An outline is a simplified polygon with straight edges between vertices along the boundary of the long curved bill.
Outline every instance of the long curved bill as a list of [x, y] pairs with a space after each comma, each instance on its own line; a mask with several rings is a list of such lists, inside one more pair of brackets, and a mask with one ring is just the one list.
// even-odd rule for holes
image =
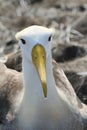
[[38, 44], [34, 46], [32, 50], [32, 60], [35, 67], [38, 73], [42, 86], [44, 97], [47, 97], [47, 90], [46, 77], [46, 54], [45, 50], [43, 46], [39, 44]]

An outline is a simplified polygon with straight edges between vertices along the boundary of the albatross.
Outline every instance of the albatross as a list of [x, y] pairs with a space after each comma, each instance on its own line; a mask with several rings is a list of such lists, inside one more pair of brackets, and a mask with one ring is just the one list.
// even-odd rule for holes
[[21, 31], [16, 34], [16, 38], [19, 42], [19, 45], [21, 49], [22, 53], [23, 60], [22, 61], [23, 75], [24, 91], [24, 95], [20, 111], [19, 110], [18, 121], [18, 130], [83, 130], [87, 129], [87, 106], [81, 103], [79, 99], [77, 97], [71, 85], [67, 79], [65, 75], [59, 66], [56, 62], [52, 60], [51, 49], [53, 30], [42, 26], [33, 25]]

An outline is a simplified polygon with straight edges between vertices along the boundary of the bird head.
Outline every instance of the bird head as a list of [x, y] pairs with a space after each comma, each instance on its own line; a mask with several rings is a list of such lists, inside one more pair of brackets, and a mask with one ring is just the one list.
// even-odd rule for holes
[[43, 91], [44, 97], [47, 97], [47, 90], [46, 75], [46, 62], [51, 52], [51, 46], [52, 36], [53, 30], [51, 29], [46, 28], [46, 27], [39, 26], [33, 25], [35, 26], [31, 26], [21, 31], [16, 34], [16, 38], [19, 42], [19, 45], [21, 49], [23, 57], [24, 57], [28, 60], [26, 61], [33, 63], [35, 67], [41, 82]]

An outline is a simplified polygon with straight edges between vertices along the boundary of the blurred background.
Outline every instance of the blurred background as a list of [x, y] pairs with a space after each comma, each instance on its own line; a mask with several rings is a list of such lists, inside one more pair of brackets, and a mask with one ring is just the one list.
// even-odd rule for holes
[[64, 71], [67, 77], [71, 83], [78, 96], [83, 102], [87, 104], [87, 0], [0, 0], [0, 62], [2, 62], [6, 64], [9, 68], [15, 69], [18, 71], [22, 71], [21, 66], [21, 62], [22, 60], [20, 50], [16, 40], [15, 37], [16, 32], [20, 31], [26, 27], [33, 25], [39, 25], [44, 26], [55, 29], [55, 33], [53, 37], [52, 49], [52, 53], [53, 59], [55, 59], [59, 64], [59, 65]]

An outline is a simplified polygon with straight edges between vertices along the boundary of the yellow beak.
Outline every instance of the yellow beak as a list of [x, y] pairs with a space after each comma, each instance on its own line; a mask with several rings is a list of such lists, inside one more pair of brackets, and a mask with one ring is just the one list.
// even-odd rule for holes
[[34, 46], [32, 50], [32, 58], [33, 64], [34, 64], [37, 71], [42, 85], [44, 96], [45, 97], [47, 97], [47, 90], [46, 77], [46, 54], [45, 50], [43, 46], [39, 44], [38, 44]]

